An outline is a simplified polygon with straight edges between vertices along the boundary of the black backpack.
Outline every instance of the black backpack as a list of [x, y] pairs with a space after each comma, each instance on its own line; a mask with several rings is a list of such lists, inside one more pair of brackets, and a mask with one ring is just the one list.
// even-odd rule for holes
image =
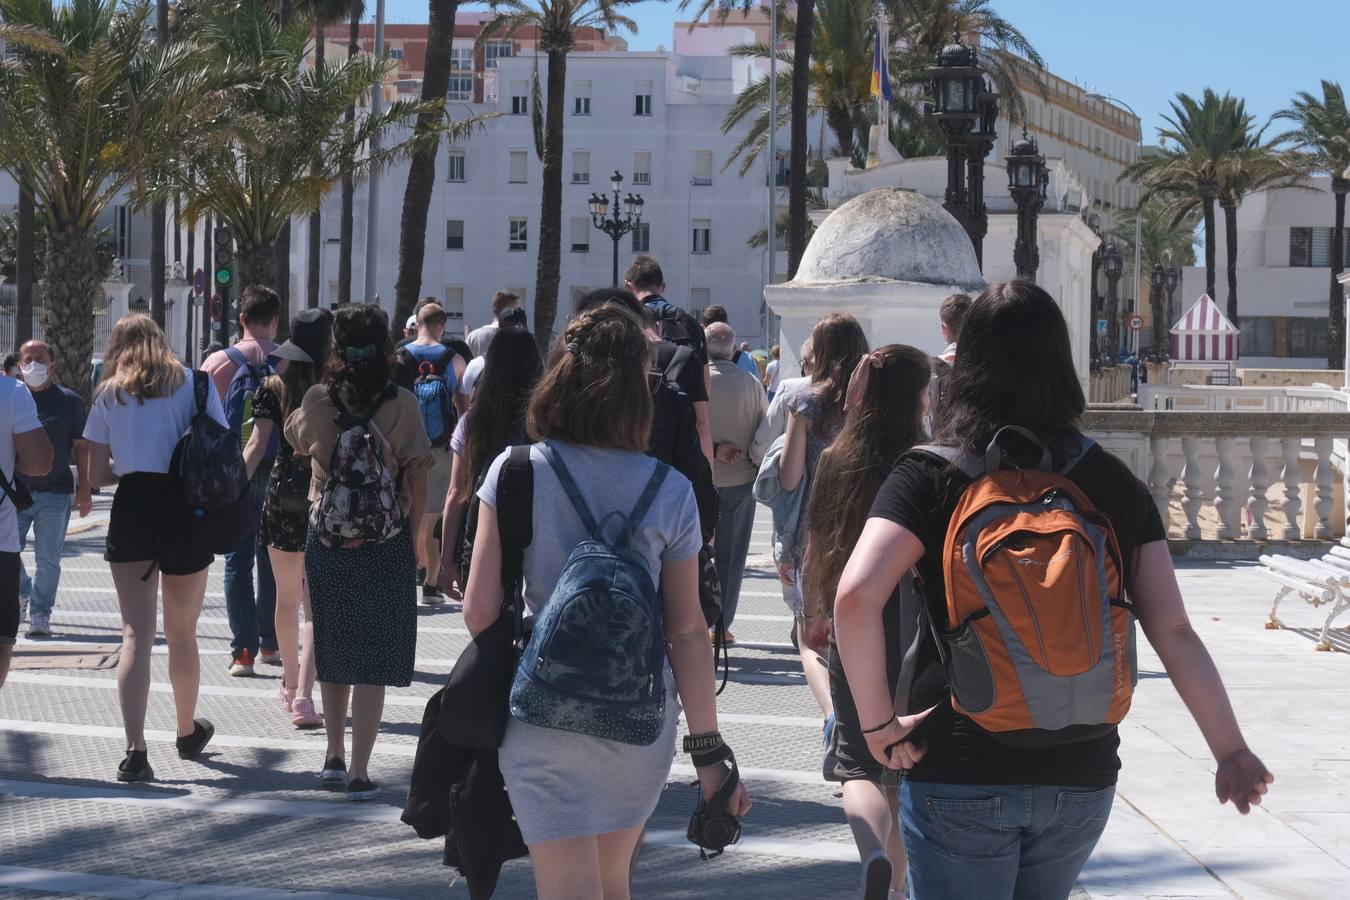
[[252, 509], [248, 478], [237, 431], [216, 421], [207, 412], [210, 384], [209, 378], [203, 371], [193, 370], [195, 412], [188, 428], [175, 446], [170, 465], [172, 488], [169, 493], [171, 509], [169, 534], [186, 549], [198, 553], [222, 554], [233, 552], [251, 527]]

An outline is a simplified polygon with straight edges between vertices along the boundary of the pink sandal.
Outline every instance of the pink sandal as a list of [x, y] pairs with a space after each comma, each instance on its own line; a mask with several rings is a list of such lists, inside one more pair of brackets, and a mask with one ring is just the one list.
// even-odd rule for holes
[[299, 697], [294, 700], [291, 708], [293, 725], [298, 728], [312, 728], [321, 726], [324, 722], [322, 715], [317, 712], [311, 698]]

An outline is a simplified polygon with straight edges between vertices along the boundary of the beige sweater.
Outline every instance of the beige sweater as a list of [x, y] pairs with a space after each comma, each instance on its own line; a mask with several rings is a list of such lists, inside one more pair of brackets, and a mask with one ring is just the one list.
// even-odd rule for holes
[[714, 485], [719, 488], [748, 484], [755, 479], [757, 468], [750, 458], [750, 448], [757, 429], [764, 417], [768, 407], [766, 392], [757, 378], [728, 360], [715, 360], [709, 365], [711, 387], [708, 408], [713, 444], [732, 444], [743, 452], [737, 462], [730, 464], [714, 461]]

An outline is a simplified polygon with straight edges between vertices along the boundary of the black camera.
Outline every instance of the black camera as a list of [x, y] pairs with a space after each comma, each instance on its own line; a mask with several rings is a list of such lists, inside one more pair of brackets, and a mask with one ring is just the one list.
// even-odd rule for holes
[[727, 747], [723, 761], [730, 761], [730, 767], [726, 779], [709, 800], [701, 795], [691, 818], [687, 834], [688, 840], [700, 848], [700, 856], [703, 860], [714, 858], [722, 854], [726, 847], [736, 843], [741, 835], [741, 827], [739, 819], [728, 811], [728, 806], [738, 787], [740, 780], [739, 771], [734, 758]]

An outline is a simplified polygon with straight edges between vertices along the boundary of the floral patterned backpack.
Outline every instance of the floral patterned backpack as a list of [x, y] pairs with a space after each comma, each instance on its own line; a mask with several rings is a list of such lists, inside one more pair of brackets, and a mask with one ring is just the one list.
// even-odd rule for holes
[[335, 408], [339, 435], [332, 453], [327, 481], [312, 512], [312, 522], [319, 540], [326, 546], [351, 549], [370, 543], [379, 543], [397, 536], [402, 530], [402, 514], [399, 506], [397, 480], [390, 472], [386, 460], [387, 442], [373, 420], [378, 409], [394, 390], [391, 386], [377, 400], [365, 416], [355, 416], [344, 406], [335, 387], [329, 386], [330, 397]]

